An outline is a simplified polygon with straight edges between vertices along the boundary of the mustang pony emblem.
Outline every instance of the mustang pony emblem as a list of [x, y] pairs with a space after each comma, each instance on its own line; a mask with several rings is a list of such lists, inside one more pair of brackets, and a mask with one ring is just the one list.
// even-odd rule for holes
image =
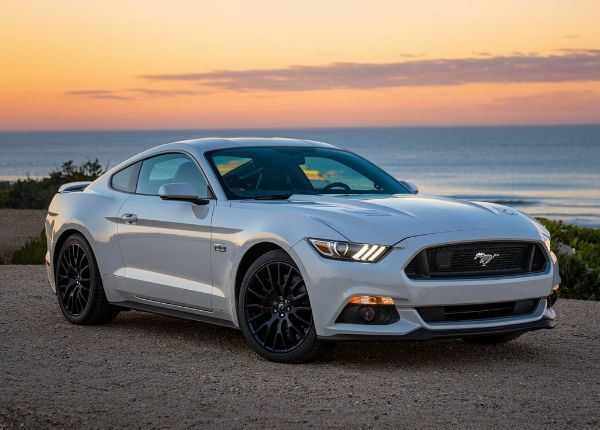
[[499, 254], [488, 254], [481, 252], [479, 252], [475, 255], [474, 260], [478, 260], [479, 264], [484, 267], [488, 265], [494, 258], [499, 256]]

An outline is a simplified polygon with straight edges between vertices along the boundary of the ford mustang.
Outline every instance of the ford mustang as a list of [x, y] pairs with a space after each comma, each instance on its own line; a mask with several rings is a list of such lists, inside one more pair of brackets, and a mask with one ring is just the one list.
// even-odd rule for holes
[[539, 222], [516, 210], [493, 203], [465, 201], [419, 194], [416, 185], [396, 179], [358, 155], [324, 143], [292, 139], [234, 138], [209, 138], [170, 143], [146, 151], [114, 167], [93, 182], [70, 183], [62, 186], [51, 202], [46, 222], [48, 276], [64, 317], [71, 323], [85, 325], [107, 323], [124, 310], [141, 310], [240, 328], [251, 347], [267, 359], [283, 362], [299, 362], [318, 358], [340, 340], [422, 340], [438, 338], [459, 338], [475, 343], [496, 344], [507, 342], [528, 331], [554, 327], [556, 315], [552, 307], [560, 281], [555, 254], [551, 253], [549, 233]]

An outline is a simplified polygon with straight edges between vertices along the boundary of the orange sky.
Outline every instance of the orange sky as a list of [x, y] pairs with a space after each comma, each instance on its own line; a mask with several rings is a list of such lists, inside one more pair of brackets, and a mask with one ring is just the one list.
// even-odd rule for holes
[[57, 1], [0, 0], [0, 130], [283, 127], [316, 126], [596, 123], [600, 122], [600, 0], [481, 1], [471, 0], [377, 1], [153, 1], [149, 0]]

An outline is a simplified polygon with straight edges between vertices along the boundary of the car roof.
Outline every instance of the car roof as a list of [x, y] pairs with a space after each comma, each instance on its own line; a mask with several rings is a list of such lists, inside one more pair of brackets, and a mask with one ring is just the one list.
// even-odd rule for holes
[[228, 138], [212, 137], [186, 140], [169, 143], [157, 146], [146, 150], [126, 160], [110, 169], [107, 173], [111, 174], [136, 161], [161, 153], [171, 151], [188, 151], [195, 154], [198, 161], [202, 164], [203, 154], [208, 151], [231, 148], [242, 147], [254, 147], [259, 146], [266, 147], [273, 146], [286, 147], [284, 146], [337, 148], [333, 145], [321, 142], [301, 139], [281, 138], [241, 137], [233, 138]]
[[285, 146], [312, 147], [322, 147], [335, 148], [335, 146], [325, 143], [311, 140], [284, 138], [271, 138], [249, 137], [223, 138], [204, 138], [180, 141], [175, 143], [191, 146], [194, 150], [200, 153], [214, 150], [240, 147], [261, 146], [277, 146], [281, 147]]

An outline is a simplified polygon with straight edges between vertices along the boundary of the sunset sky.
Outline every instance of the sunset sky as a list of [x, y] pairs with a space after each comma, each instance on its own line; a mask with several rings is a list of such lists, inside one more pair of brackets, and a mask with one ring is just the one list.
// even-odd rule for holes
[[190, 1], [112, 0], [92, 1], [0, 0], [0, 130], [118, 129], [448, 125], [600, 123], [600, 0], [488, 1], [465, 0], [383, 1]]

